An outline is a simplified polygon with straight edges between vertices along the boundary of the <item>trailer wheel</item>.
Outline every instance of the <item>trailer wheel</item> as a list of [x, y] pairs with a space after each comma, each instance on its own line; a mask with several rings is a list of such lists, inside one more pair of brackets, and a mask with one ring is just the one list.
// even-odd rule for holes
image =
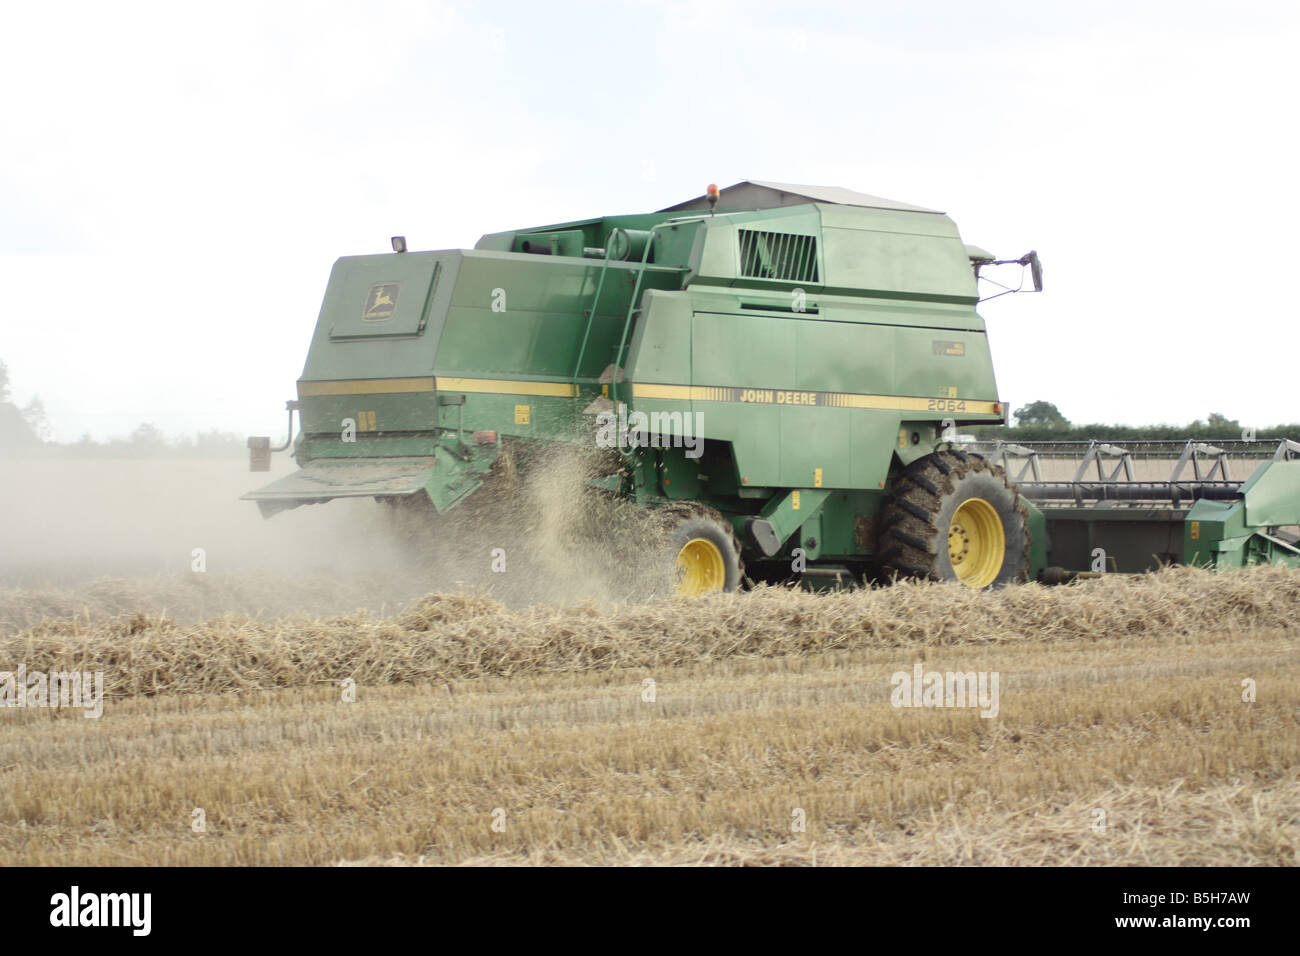
[[696, 596], [710, 593], [735, 591], [740, 584], [742, 571], [739, 546], [731, 526], [715, 510], [696, 506], [684, 511], [673, 509], [669, 514], [671, 530], [664, 553], [667, 560], [671, 561], [674, 574], [674, 593], [678, 596]]
[[1027, 579], [1030, 542], [1025, 506], [1015, 486], [1007, 480], [1004, 470], [977, 455], [956, 451], [930, 453], [909, 466], [897, 479], [881, 514], [879, 545], [882, 567], [901, 576], [955, 582], [981, 590]]

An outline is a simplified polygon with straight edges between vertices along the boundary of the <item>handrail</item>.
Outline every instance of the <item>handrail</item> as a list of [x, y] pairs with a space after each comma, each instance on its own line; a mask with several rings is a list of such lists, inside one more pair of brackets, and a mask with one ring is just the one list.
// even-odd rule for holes
[[610, 397], [616, 408], [618, 404], [618, 381], [621, 361], [633, 315], [638, 311], [637, 305], [641, 286], [650, 253], [654, 243], [656, 231], [671, 224], [666, 221], [653, 225], [649, 231], [630, 301], [618, 349], [615, 353], [611, 380]]
[[590, 308], [587, 315], [588, 320], [572, 376], [572, 383], [574, 385], [575, 397], [578, 393], [578, 378], [581, 366], [585, 353], [594, 319], [611, 259], [610, 257], [612, 249], [611, 243], [607, 240], [605, 254], [601, 268], [601, 272]]

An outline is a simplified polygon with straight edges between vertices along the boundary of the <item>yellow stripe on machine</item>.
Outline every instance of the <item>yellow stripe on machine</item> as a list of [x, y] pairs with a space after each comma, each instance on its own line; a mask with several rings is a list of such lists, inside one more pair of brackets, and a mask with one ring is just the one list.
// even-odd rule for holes
[[570, 383], [527, 381], [437, 377], [436, 382], [437, 388], [441, 391], [476, 393], [523, 395], [550, 397], [576, 397], [578, 393], [576, 386]]
[[[827, 407], [1001, 415], [1003, 406], [996, 402], [949, 398], [934, 398], [754, 388], [632, 383], [633, 398], [669, 400], [769, 404], [805, 407]], [[432, 392], [436, 390], [469, 393], [571, 398], [578, 396], [578, 388], [573, 383], [447, 377], [429, 378], [408, 378], [302, 382], [297, 384], [299, 397]]]
[[954, 397], [933, 398], [757, 388], [746, 388], [632, 383], [633, 398], [691, 401], [708, 401], [805, 407], [827, 407], [1001, 415], [1004, 410], [998, 402], [961, 399]]
[[844, 394], [839, 407], [916, 411], [961, 412], [981, 414], [1002, 414], [1001, 405], [994, 402], [944, 398], [933, 399], [897, 396], [880, 396]]
[[650, 384], [637, 384], [632, 385], [633, 397], [640, 398], [675, 400], [726, 400], [712, 393], [725, 391], [701, 386], [689, 386]]
[[574, 397], [578, 394], [575, 386], [570, 383], [437, 377], [327, 381], [305, 381], [297, 383], [299, 398], [326, 396], [413, 393], [424, 393], [436, 390], [471, 393], [522, 395], [551, 397]]
[[411, 378], [330, 381], [298, 381], [298, 394], [300, 398], [320, 396], [430, 392], [434, 391], [434, 381], [431, 377]]

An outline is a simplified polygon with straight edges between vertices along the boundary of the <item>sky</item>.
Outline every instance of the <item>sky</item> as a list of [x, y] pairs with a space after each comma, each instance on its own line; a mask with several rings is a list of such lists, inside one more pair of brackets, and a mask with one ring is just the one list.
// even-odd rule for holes
[[650, 211], [747, 178], [837, 186], [947, 211], [968, 241], [1010, 259], [1037, 248], [1046, 271], [1043, 294], [1006, 296], [983, 305], [1002, 399], [1015, 406], [1048, 399], [1074, 422], [1186, 423], [1215, 411], [1255, 426], [1300, 420], [1296, 383], [1299, 307], [1288, 285], [1300, 258], [1296, 101], [1300, 86], [1300, 3], [1078, 2], [626, 3], [264, 2], [4, 4], [0, 11], [0, 345], [18, 404], [40, 395], [58, 441], [124, 436], [145, 421], [172, 435], [210, 429], [280, 436], [334, 259], [387, 250], [390, 235], [406, 234], [411, 249], [471, 248], [483, 233], [601, 215]]

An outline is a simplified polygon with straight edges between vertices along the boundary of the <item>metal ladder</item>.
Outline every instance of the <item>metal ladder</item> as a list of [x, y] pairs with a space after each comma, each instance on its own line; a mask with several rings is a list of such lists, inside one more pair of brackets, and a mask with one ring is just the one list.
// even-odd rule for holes
[[[638, 302], [649, 256], [658, 230], [671, 224], [666, 221], [651, 226], [636, 273], [636, 277], [629, 303], [618, 348], [615, 352], [609, 394], [609, 398], [617, 407], [619, 378], [629, 331], [634, 317], [639, 311]], [[586, 351], [592, 326], [611, 260], [610, 255], [613, 246], [607, 240], [605, 253], [595, 291], [589, 308], [583, 310], [588, 320], [571, 378], [575, 401], [580, 397], [580, 387], [578, 381], [579, 373]]]

